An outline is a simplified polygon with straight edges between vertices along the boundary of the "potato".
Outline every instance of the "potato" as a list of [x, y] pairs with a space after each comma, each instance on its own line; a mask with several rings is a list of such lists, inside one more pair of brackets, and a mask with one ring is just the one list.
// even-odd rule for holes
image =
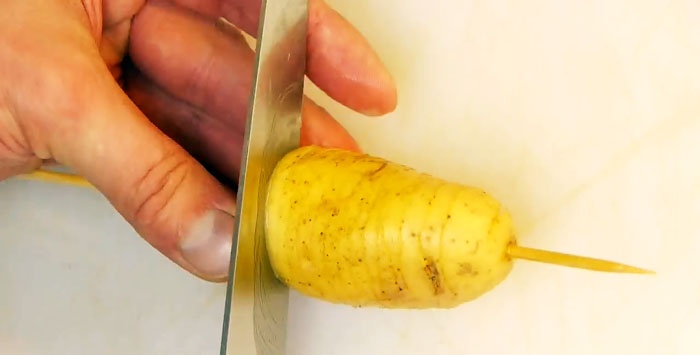
[[[265, 218], [267, 247], [273, 269], [280, 280], [302, 294], [327, 301], [359, 307], [408, 308], [413, 309], [454, 307], [479, 297], [493, 288], [506, 278], [513, 266], [513, 249], [517, 256], [534, 260], [546, 259], [571, 266], [595, 268], [597, 263], [601, 270], [628, 272], [641, 271], [624, 266], [611, 270], [608, 262], [528, 249], [517, 246], [511, 217], [499, 202], [480, 189], [445, 181], [386, 160], [344, 150], [307, 146], [290, 152], [276, 166], [269, 183]], [[544, 254], [533, 258], [533, 251]]]

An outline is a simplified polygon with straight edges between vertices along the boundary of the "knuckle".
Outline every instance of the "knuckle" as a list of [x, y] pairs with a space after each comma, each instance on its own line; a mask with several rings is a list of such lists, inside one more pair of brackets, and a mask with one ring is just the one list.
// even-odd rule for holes
[[132, 200], [129, 205], [133, 220], [140, 228], [150, 229], [149, 227], [160, 222], [163, 218], [167, 218], [169, 214], [173, 212], [173, 206], [176, 200], [178, 191], [191, 173], [193, 168], [193, 163], [186, 157], [181, 154], [168, 154], [153, 164], [141, 174], [137, 178], [133, 188]]

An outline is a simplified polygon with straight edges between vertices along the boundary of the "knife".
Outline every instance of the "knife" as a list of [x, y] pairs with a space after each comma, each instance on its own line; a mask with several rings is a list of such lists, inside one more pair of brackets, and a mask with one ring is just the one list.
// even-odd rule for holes
[[283, 355], [286, 351], [286, 333], [289, 291], [275, 276], [269, 262], [265, 245], [264, 224], [265, 201], [269, 177], [276, 164], [286, 153], [300, 146], [301, 114], [306, 66], [306, 44], [308, 13], [308, 0], [262, 0], [258, 34], [254, 78], [245, 133], [242, 160], [237, 199], [237, 218], [234, 231], [220, 355]]

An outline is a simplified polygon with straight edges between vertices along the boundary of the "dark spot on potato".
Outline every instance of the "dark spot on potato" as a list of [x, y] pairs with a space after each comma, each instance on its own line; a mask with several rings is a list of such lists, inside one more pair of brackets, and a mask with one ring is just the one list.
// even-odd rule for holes
[[296, 200], [294, 200], [293, 204], [297, 204], [299, 202]]
[[434, 295], [438, 295], [444, 292], [441, 282], [440, 276], [441, 276], [436, 263], [432, 258], [423, 258], [426, 263], [424, 267], [424, 271], [427, 277], [430, 281], [433, 287]]
[[413, 232], [411, 232], [411, 237], [416, 238], [417, 237], [417, 233]]
[[451, 214], [448, 214], [446, 218], [449, 219], [451, 219], [452, 218]]
[[359, 263], [363, 262], [363, 259], [362, 258], [358, 258], [358, 262], [361, 262]]
[[323, 236], [324, 234], [324, 232], [320, 232], [320, 236]]

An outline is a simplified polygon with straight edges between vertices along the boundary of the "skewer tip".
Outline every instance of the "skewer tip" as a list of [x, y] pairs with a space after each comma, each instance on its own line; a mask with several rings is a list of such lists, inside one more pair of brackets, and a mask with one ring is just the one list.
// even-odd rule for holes
[[602, 272], [640, 274], [656, 274], [654, 271], [610, 261], [587, 257], [556, 252], [524, 247], [512, 244], [507, 248], [507, 253], [509, 257], [520, 259], [551, 264], [556, 265]]

